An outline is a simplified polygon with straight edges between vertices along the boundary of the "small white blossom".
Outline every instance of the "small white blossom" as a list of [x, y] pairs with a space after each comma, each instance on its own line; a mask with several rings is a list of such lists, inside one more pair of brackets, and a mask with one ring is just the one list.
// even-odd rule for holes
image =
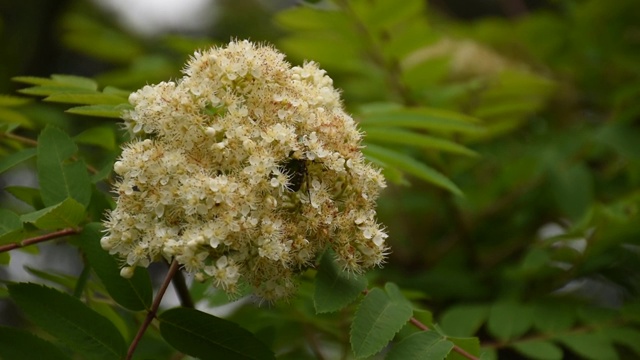
[[136, 266], [145, 266], [162, 258], [178, 261], [184, 269], [200, 280], [210, 279], [214, 285], [230, 293], [236, 292], [239, 283], [251, 284], [258, 295], [271, 300], [294, 294], [296, 273], [313, 262], [319, 252], [329, 246], [333, 247], [339, 261], [346, 270], [359, 272], [382, 263], [387, 252], [385, 230], [375, 221], [375, 200], [386, 183], [379, 170], [366, 162], [360, 151], [362, 135], [353, 119], [345, 112], [330, 77], [313, 62], [293, 67], [284, 60], [284, 55], [268, 46], [259, 46], [247, 41], [234, 41], [225, 47], [196, 52], [185, 67], [183, 77], [177, 81], [148, 85], [129, 96], [133, 109], [125, 113], [125, 127], [135, 138], [125, 146], [113, 169], [120, 178], [114, 188], [118, 194], [117, 205], [104, 222], [106, 233], [100, 242], [103, 248], [123, 259], [122, 277], [131, 277]]

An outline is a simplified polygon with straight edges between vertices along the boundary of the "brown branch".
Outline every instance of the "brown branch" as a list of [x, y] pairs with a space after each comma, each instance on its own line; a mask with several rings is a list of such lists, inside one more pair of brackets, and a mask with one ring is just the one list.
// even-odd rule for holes
[[0, 246], [0, 253], [5, 252], [35, 244], [62, 237], [79, 233], [82, 230], [78, 228], [68, 228], [36, 237], [27, 239], [26, 239], [16, 243], [7, 244]]
[[132, 359], [133, 354], [135, 350], [146, 330], [156, 316], [161, 301], [171, 281], [178, 270], [179, 265], [177, 261], [173, 260], [170, 267], [168, 272], [160, 288], [159, 288], [153, 303], [147, 314], [146, 318], [137, 333], [128, 350], [127, 355], [125, 359], [128, 360]]
[[8, 138], [31, 146], [37, 146], [37, 141], [29, 138], [18, 135], [11, 133], [4, 133], [3, 135]]
[[182, 307], [190, 308], [194, 308], [195, 306], [184, 277], [182, 271], [177, 271], [173, 277], [172, 281], [177, 295], [180, 301]]

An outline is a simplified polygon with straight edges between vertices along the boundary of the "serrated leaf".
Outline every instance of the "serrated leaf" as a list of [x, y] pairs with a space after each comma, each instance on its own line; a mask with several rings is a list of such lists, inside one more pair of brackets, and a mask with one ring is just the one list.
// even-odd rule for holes
[[555, 344], [549, 341], [543, 340], [538, 341], [534, 341], [518, 342], [511, 345], [517, 351], [526, 356], [527, 358], [535, 360], [559, 360], [563, 359], [563, 352], [561, 348]]
[[58, 204], [33, 212], [21, 215], [21, 220], [26, 223], [30, 223], [40, 229], [47, 230], [53, 230], [68, 227], [74, 227], [80, 223], [84, 218], [85, 207], [73, 199], [69, 198]]
[[448, 190], [454, 194], [459, 196], [463, 195], [462, 191], [450, 180], [444, 175], [423, 163], [416, 160], [402, 153], [375, 145], [369, 144], [362, 151], [367, 156], [371, 156], [393, 166], [398, 169], [408, 173], [432, 184]]
[[0, 359], [41, 360], [41, 359], [54, 360], [68, 360], [69, 358], [57, 347], [53, 344], [45, 340], [26, 331], [14, 328], [0, 326]]
[[617, 353], [610, 339], [602, 333], [580, 333], [576, 334], [558, 336], [558, 340], [571, 350], [573, 352], [587, 359], [594, 360], [611, 360], [618, 359]]
[[255, 360], [266, 359], [275, 359], [273, 352], [250, 332], [231, 322], [197, 310], [188, 308], [175, 308], [163, 312], [159, 317], [161, 335], [166, 341], [178, 350], [184, 353], [205, 360], [212, 359], [251, 359]]
[[434, 150], [469, 156], [479, 156], [476, 152], [461, 145], [451, 141], [444, 139], [395, 128], [377, 127], [368, 128], [365, 135], [365, 140], [371, 142], [382, 143], [399, 144], [421, 148], [429, 150]]
[[41, 285], [26, 283], [8, 285], [10, 296], [31, 320], [47, 332], [69, 345], [74, 351], [83, 355], [88, 359], [103, 359], [108, 360], [120, 358], [124, 355], [126, 348], [124, 340], [113, 324], [77, 299], [69, 295]]
[[78, 279], [76, 277], [64, 274], [56, 273], [50, 270], [48, 271], [42, 271], [38, 269], [25, 265], [24, 268], [28, 273], [36, 277], [62, 286], [66, 289], [70, 290], [74, 289]]
[[519, 337], [528, 331], [533, 322], [532, 309], [526, 305], [514, 302], [500, 302], [493, 305], [490, 310], [487, 326], [490, 333], [497, 338], [501, 340], [507, 340]]
[[79, 134], [74, 137], [74, 139], [77, 143], [81, 143], [99, 146], [105, 149], [110, 150], [115, 150], [117, 146], [116, 145], [116, 140], [115, 133], [113, 128], [108, 126], [98, 126], [96, 127], [92, 127]]
[[100, 240], [102, 237], [102, 226], [98, 223], [90, 223], [85, 226], [80, 234], [75, 237], [72, 243], [82, 249], [87, 257], [89, 263], [106, 288], [108, 292], [118, 304], [132, 311], [138, 311], [150, 308], [152, 300], [152, 288], [150, 278], [148, 272], [145, 268], [137, 268], [132, 277], [127, 279], [120, 276], [120, 266], [116, 258], [103, 249], [100, 244]]
[[41, 208], [43, 205], [39, 189], [27, 187], [19, 186], [9, 186], [3, 189], [18, 199], [35, 208]]
[[86, 167], [82, 161], [69, 162], [70, 158], [77, 152], [77, 147], [67, 134], [58, 129], [48, 126], [41, 133], [38, 139], [37, 156], [37, 167], [42, 199], [46, 206], [54, 205], [70, 197], [73, 198], [86, 207], [90, 201], [91, 193], [89, 176]]
[[97, 93], [82, 93], [80, 92], [76, 93], [68, 92], [66, 93], [54, 93], [45, 98], [44, 101], [63, 103], [77, 104], [98, 105], [104, 104], [117, 105], [127, 101], [119, 96], [111, 94]]
[[128, 107], [127, 104], [123, 104], [121, 103], [117, 105], [90, 105], [73, 107], [66, 110], [66, 112], [80, 115], [101, 117], [110, 118], [121, 118], [124, 108]]
[[389, 360], [409, 360], [413, 359], [418, 360], [440, 360], [445, 359], [453, 347], [453, 343], [449, 341], [444, 337], [433, 331], [422, 331], [413, 334], [405, 338], [393, 347], [384, 359]]
[[479, 120], [469, 116], [447, 110], [427, 108], [404, 108], [402, 109], [365, 113], [363, 115], [360, 125], [366, 130], [371, 127], [381, 126], [386, 127], [402, 127], [428, 130], [444, 132], [457, 132], [467, 134], [478, 134], [483, 132], [483, 128], [478, 125]]
[[323, 255], [319, 266], [315, 281], [314, 304], [317, 313], [333, 312], [341, 309], [353, 301], [367, 286], [367, 281], [366, 277], [342, 271], [335, 262], [333, 251], [327, 250]]
[[372, 289], [365, 297], [356, 311], [351, 327], [350, 340], [352, 349], [357, 358], [361, 358], [373, 355], [381, 350], [387, 344], [412, 316], [412, 310], [411, 306], [406, 299], [398, 296], [399, 291], [396, 291], [392, 285], [391, 288], [392, 295], [378, 288]]
[[35, 127], [32, 121], [28, 117], [17, 111], [10, 109], [4, 108], [0, 108], [0, 122], [5, 123], [9, 123], [21, 126], [25, 128], [32, 129]]
[[11, 211], [4, 209], [0, 209], [0, 245], [14, 242], [20, 239], [23, 228], [22, 220], [21, 222], [19, 215]]
[[448, 335], [457, 336], [470, 336], [474, 335], [486, 320], [489, 313], [489, 307], [484, 305], [460, 305], [447, 309], [443, 314], [441, 318], [440, 325]]
[[0, 174], [25, 161], [32, 158], [36, 155], [37, 151], [35, 148], [26, 148], [28, 149], [23, 149], [10, 155], [0, 159]]

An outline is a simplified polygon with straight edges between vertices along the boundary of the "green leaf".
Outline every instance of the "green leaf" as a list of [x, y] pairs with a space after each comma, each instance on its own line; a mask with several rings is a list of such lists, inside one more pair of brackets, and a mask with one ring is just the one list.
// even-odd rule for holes
[[448, 190], [456, 195], [463, 196], [462, 191], [450, 180], [444, 175], [423, 163], [416, 160], [402, 153], [382, 147], [370, 144], [367, 144], [366, 148], [362, 150], [365, 155], [374, 157], [385, 163], [389, 164], [399, 169], [430, 183]]
[[118, 261], [115, 257], [111, 255], [101, 247], [100, 240], [102, 237], [102, 228], [100, 223], [89, 223], [84, 227], [82, 232], [73, 239], [72, 243], [82, 249], [95, 272], [105, 286], [108, 292], [118, 304], [130, 310], [138, 311], [150, 308], [152, 300], [152, 288], [150, 278], [148, 272], [145, 268], [137, 268], [132, 278], [127, 279], [120, 276], [120, 267]]
[[554, 197], [558, 206], [563, 212], [574, 220], [578, 220], [585, 214], [593, 200], [593, 177], [590, 171], [582, 163], [568, 168], [557, 168], [549, 174]]
[[25, 265], [24, 267], [27, 272], [32, 275], [38, 278], [51, 282], [51, 283], [60, 285], [69, 290], [73, 290], [77, 282], [77, 277], [64, 274], [56, 273], [50, 270], [46, 271], [42, 271]]
[[563, 352], [561, 348], [552, 342], [543, 340], [535, 341], [518, 342], [511, 345], [517, 351], [526, 356], [527, 358], [537, 360], [559, 360], [563, 359]]
[[389, 360], [409, 360], [413, 359], [418, 360], [440, 360], [445, 359], [454, 346], [454, 344], [434, 331], [422, 331], [413, 334], [405, 338], [393, 347], [384, 359]]
[[389, 284], [386, 292], [381, 289], [377, 288], [372, 289], [365, 297], [356, 311], [352, 324], [350, 338], [352, 349], [357, 358], [361, 358], [373, 355], [381, 350], [387, 344], [412, 316], [412, 308], [410, 304], [400, 293], [395, 285]]
[[[0, 265], [8, 265], [10, 262], [11, 257], [9, 252], [3, 252], [1, 253], [0, 254]], [[2, 292], [2, 289], [0, 289], [0, 296]], [[1, 295], [0, 298], [2, 297]]]
[[8, 285], [10, 296], [32, 321], [49, 333], [64, 342], [75, 351], [83, 355], [88, 359], [115, 359], [120, 358], [125, 354], [126, 346], [123, 338], [113, 324], [77, 299], [69, 295], [41, 285], [25, 283]]
[[494, 336], [503, 341], [519, 337], [528, 331], [533, 322], [532, 309], [528, 306], [514, 302], [500, 302], [493, 305], [490, 310], [487, 326], [489, 332]]
[[59, 84], [64, 84], [70, 86], [92, 90], [97, 90], [98, 86], [96, 82], [92, 79], [84, 77], [72, 75], [54, 74], [50, 77]]
[[0, 209], [0, 244], [5, 244], [14, 242], [20, 239], [22, 234], [23, 226], [22, 222], [20, 219], [19, 215], [11, 211], [4, 209]]
[[41, 359], [54, 360], [62, 360], [69, 359], [60, 349], [51, 343], [26, 331], [14, 328], [0, 326], [0, 359], [41, 360]]
[[576, 320], [577, 315], [575, 307], [571, 304], [560, 302], [553, 301], [549, 302], [542, 302], [538, 303], [534, 306], [533, 319], [534, 326], [541, 331], [547, 333], [554, 333], [566, 330], [572, 327]]
[[59, 82], [56, 81], [50, 78], [37, 77], [33, 76], [19, 76], [11, 78], [13, 81], [23, 83], [34, 85], [45, 86], [50, 86], [59, 85]]
[[[466, 337], [462, 338], [458, 337], [447, 337], [448, 340], [452, 342], [460, 348], [464, 350], [468, 353], [475, 356], [480, 356], [480, 342], [478, 338], [474, 337]], [[469, 357], [464, 356], [459, 353], [454, 351], [447, 356], [447, 360], [467, 360]]]
[[479, 156], [476, 152], [454, 142], [444, 139], [395, 128], [374, 127], [367, 129], [365, 136], [366, 141], [381, 143], [399, 144], [427, 149], [440, 151], [469, 156]]
[[25, 161], [35, 156], [37, 151], [35, 148], [27, 148], [14, 153], [1, 159], [0, 160], [0, 174]]
[[178, 350], [184, 353], [204, 360], [213, 359], [275, 359], [273, 352], [250, 332], [234, 323], [194, 309], [186, 308], [174, 308], [164, 312], [159, 316], [160, 324], [160, 333], [165, 340]]
[[91, 196], [90, 181], [86, 167], [82, 161], [69, 162], [70, 158], [77, 152], [77, 147], [65, 133], [58, 129], [48, 126], [41, 133], [38, 139], [37, 165], [38, 175], [43, 201], [46, 206], [51, 206], [63, 201], [69, 197], [73, 198], [85, 207], [88, 205]]
[[489, 312], [489, 307], [485, 305], [460, 305], [447, 309], [443, 314], [441, 318], [440, 325], [446, 334], [454, 336], [473, 336], [487, 319]]
[[91, 90], [73, 87], [62, 85], [46, 85], [44, 86], [37, 86], [18, 90], [18, 92], [25, 94], [37, 96], [47, 96], [67, 94], [77, 95], [86, 94], [99, 94], [98, 92]]
[[115, 118], [117, 119], [122, 117], [123, 110], [129, 107], [128, 104], [123, 104], [121, 103], [116, 105], [90, 105], [73, 107], [66, 110], [66, 112], [80, 115], [101, 117], [110, 118]]
[[18, 199], [35, 208], [39, 208], [43, 207], [43, 203], [41, 197], [39, 189], [27, 187], [19, 186], [9, 186], [3, 189]]
[[53, 230], [68, 227], [74, 227], [80, 223], [84, 218], [85, 207], [81, 204], [71, 198], [69, 198], [60, 203], [37, 211], [25, 214], [21, 216], [21, 220], [27, 223], [31, 223], [40, 229], [47, 230]]
[[341, 309], [353, 301], [367, 286], [367, 281], [366, 277], [342, 271], [335, 262], [333, 251], [327, 250], [323, 255], [319, 266], [315, 281], [314, 304], [317, 313], [333, 312]]
[[573, 352], [587, 359], [594, 360], [613, 360], [618, 359], [617, 353], [610, 339], [602, 333], [598, 332], [599, 333], [582, 333], [559, 336], [558, 340], [566, 346]]
[[79, 92], [77, 93], [67, 92], [65, 93], [54, 93], [45, 98], [44, 101], [63, 103], [97, 105], [105, 104], [108, 105], [117, 105], [126, 102], [126, 100], [119, 96], [111, 94], [97, 93], [89, 93]]
[[636, 355], [640, 356], [640, 331], [634, 328], [628, 327], [613, 327], [607, 328], [604, 332], [609, 338], [612, 342], [625, 346], [634, 351]]
[[28, 117], [17, 111], [5, 108], [0, 108], [0, 123], [8, 123], [15, 124], [21, 126], [25, 128], [32, 129], [35, 127], [32, 121]]
[[105, 149], [110, 150], [115, 150], [117, 147], [116, 142], [115, 133], [113, 128], [109, 126], [100, 126], [96, 127], [92, 127], [88, 129], [74, 137], [74, 139], [77, 143], [81, 143], [99, 146]]
[[32, 100], [28, 98], [24, 97], [20, 97], [11, 95], [0, 94], [0, 106], [5, 107], [12, 107], [25, 105], [31, 102]]
[[367, 132], [369, 127], [384, 126], [403, 127], [415, 129], [420, 129], [436, 131], [448, 133], [453, 132], [476, 134], [483, 132], [483, 128], [478, 125], [479, 120], [469, 116], [447, 110], [427, 108], [405, 108], [393, 110], [363, 113], [360, 124]]

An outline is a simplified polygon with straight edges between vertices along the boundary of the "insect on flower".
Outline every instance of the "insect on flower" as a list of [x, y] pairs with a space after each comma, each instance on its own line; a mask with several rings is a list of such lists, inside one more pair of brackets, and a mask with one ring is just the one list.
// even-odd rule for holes
[[307, 180], [307, 191], [309, 191], [308, 186], [308, 179], [309, 175], [308, 170], [307, 163], [309, 160], [305, 158], [293, 151], [290, 154], [288, 159], [284, 162], [283, 167], [285, 171], [289, 176], [289, 184], [288, 188], [291, 192], [295, 192], [299, 191], [306, 180]]

